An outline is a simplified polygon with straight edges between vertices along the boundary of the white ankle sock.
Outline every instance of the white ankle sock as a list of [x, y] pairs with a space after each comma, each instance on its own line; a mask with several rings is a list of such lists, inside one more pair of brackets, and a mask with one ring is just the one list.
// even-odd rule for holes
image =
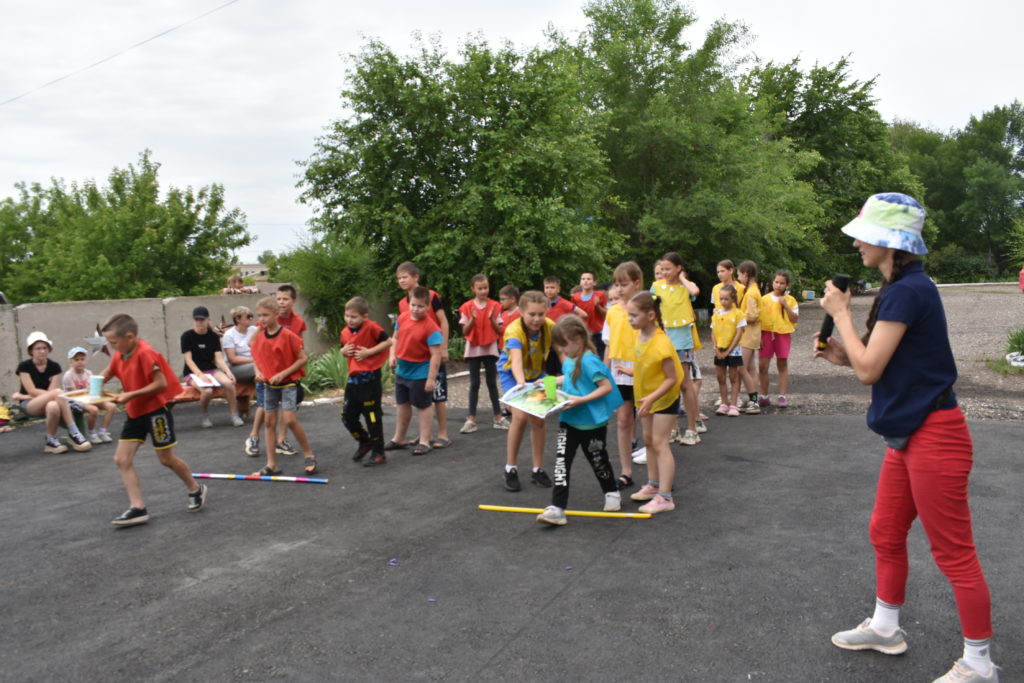
[[880, 599], [876, 598], [876, 603], [875, 610], [870, 623], [871, 628], [882, 636], [889, 636], [896, 632], [899, 628], [899, 617], [900, 607], [888, 604]]
[[990, 639], [978, 640], [973, 640], [965, 639], [964, 652], [963, 658], [966, 664], [979, 673], [986, 676], [991, 672], [993, 664], [991, 659], [990, 650]]

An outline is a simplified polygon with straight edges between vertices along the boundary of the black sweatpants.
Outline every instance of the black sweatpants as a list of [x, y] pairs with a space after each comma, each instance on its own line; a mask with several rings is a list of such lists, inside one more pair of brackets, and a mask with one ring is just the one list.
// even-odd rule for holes
[[[379, 370], [371, 373], [360, 373], [354, 377], [350, 377], [346, 385], [342, 410], [342, 422], [351, 435], [362, 445], [369, 445], [374, 453], [383, 453], [382, 399], [382, 384]], [[365, 417], [366, 426], [365, 430], [360, 420]], [[368, 379], [365, 375], [371, 375]]]
[[497, 357], [493, 356], [467, 357], [470, 379], [469, 402], [469, 410], [468, 415], [476, 417], [480, 388], [480, 369], [482, 364], [485, 372], [485, 379], [494, 415], [497, 416], [501, 414], [497, 384]]
[[582, 447], [585, 456], [593, 469], [603, 493], [609, 493], [618, 490], [613, 471], [609, 461], [606, 446], [607, 425], [589, 430], [582, 430], [560, 421], [556, 444], [556, 456], [554, 468], [554, 485], [552, 497], [552, 505], [565, 509], [568, 504], [570, 472], [577, 447]]

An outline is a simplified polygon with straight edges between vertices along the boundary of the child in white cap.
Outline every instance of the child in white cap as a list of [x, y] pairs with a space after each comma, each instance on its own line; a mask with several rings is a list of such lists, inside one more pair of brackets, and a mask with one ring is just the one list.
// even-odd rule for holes
[[[116, 405], [111, 402], [104, 402], [96, 404], [79, 404], [76, 400], [75, 405], [81, 405], [86, 415], [89, 441], [94, 444], [109, 443], [113, 441], [108, 429], [116, 412]], [[86, 368], [88, 353], [85, 348], [78, 346], [68, 351], [68, 358], [70, 367], [64, 374], [62, 380], [62, 387], [64, 391], [74, 391], [87, 390], [93, 373]], [[97, 431], [96, 424], [98, 415], [101, 409], [105, 412], [101, 427]]]

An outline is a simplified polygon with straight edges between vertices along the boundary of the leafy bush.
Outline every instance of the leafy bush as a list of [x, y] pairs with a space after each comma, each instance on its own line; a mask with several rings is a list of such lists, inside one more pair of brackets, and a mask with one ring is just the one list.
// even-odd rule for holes
[[307, 375], [301, 382], [308, 392], [319, 392], [337, 388], [343, 388], [347, 382], [348, 372], [348, 366], [347, 359], [343, 356], [338, 348], [333, 348], [325, 353], [310, 359], [306, 366]]
[[940, 282], [947, 283], [958, 283], [982, 281], [988, 281], [993, 275], [992, 268], [987, 260], [982, 256], [971, 253], [957, 245], [950, 244], [931, 253], [927, 258], [927, 273]]
[[1015, 331], [1010, 332], [1007, 339], [1006, 352], [1011, 353], [1016, 352], [1024, 354], [1024, 327]]
[[460, 361], [464, 359], [465, 345], [465, 339], [460, 335], [454, 333], [449, 336], [448, 351], [449, 359], [453, 361]]

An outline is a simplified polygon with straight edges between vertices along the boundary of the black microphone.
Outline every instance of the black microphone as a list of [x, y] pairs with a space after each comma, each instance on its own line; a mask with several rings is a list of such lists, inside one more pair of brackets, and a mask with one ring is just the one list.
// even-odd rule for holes
[[[823, 320], [818, 338], [817, 346], [818, 350], [825, 350], [827, 347], [827, 340], [832, 335], [834, 328], [834, 321], [832, 316], [826, 313]], [[841, 273], [836, 273], [832, 280], [832, 284], [838, 289], [843, 292], [847, 291], [849, 283], [849, 276]]]

